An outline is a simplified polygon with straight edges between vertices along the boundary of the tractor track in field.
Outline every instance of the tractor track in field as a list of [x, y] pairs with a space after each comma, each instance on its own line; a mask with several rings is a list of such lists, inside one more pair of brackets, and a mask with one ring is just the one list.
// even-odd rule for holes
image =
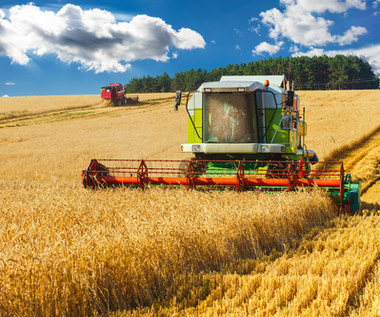
[[[357, 141], [334, 151], [330, 157], [336, 160], [342, 160], [344, 164], [345, 170], [353, 175], [354, 181], [360, 180], [362, 183], [361, 199], [362, 203], [362, 210], [367, 210], [378, 215], [380, 212], [380, 125], [378, 127]], [[375, 272], [380, 264], [380, 250], [379, 250], [373, 263], [366, 273], [364, 278], [360, 282], [356, 291], [349, 298], [344, 316], [348, 316], [353, 311], [357, 310], [360, 306], [361, 297], [372, 282], [375, 277]]]
[[361, 303], [360, 302], [360, 298], [363, 294], [364, 293], [366, 288], [371, 282], [375, 277], [375, 273], [379, 265], [380, 255], [380, 253], [378, 253], [372, 265], [368, 268], [366, 273], [364, 277], [361, 281], [358, 282], [358, 287], [355, 293], [352, 293], [350, 297], [348, 299], [346, 309], [344, 315], [345, 316], [349, 316], [350, 312], [351, 312], [359, 308]]
[[356, 149], [353, 153], [350, 153], [346, 154], [345, 160], [346, 164], [346, 169], [349, 171], [353, 170], [359, 162], [363, 160], [369, 152], [377, 148], [380, 148], [380, 125], [369, 137], [362, 142], [360, 148]]
[[[372, 187], [379, 195], [380, 191], [374, 189], [380, 186], [380, 125], [378, 127], [357, 141], [349, 145], [340, 148], [334, 151], [330, 154], [330, 158], [343, 161], [344, 165], [345, 171], [353, 175], [354, 180], [360, 180], [362, 183], [362, 192], [364, 199], [372, 193]], [[380, 201], [380, 196], [376, 197]]]
[[349, 145], [344, 146], [339, 148], [335, 150], [329, 155], [329, 159], [343, 160], [345, 164], [345, 169], [350, 173], [354, 167], [362, 160], [367, 152], [380, 146], [380, 125], [372, 131], [358, 140]]
[[135, 105], [117, 107], [111, 106], [106, 107], [101, 103], [84, 106], [67, 108], [60, 110], [54, 110], [35, 113], [5, 116], [2, 119], [0, 116], [0, 128], [8, 128], [17, 127], [47, 123], [59, 121], [78, 119], [88, 119], [100, 117], [106, 117], [139, 114], [148, 111], [156, 111], [161, 109], [165, 105], [172, 102], [172, 98], [166, 98], [168, 99], [151, 100], [145, 101]]

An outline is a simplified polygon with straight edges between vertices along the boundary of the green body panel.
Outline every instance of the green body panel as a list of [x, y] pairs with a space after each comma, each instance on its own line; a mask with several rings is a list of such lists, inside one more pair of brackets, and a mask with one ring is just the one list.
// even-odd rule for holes
[[[295, 161], [299, 161], [299, 160], [301, 157], [304, 158], [302, 154], [295, 154], [291, 153], [289, 154], [284, 154], [281, 156], [285, 159]], [[290, 149], [292, 149], [291, 147]]]
[[[221, 162], [215, 161], [213, 162], [209, 162], [207, 167], [207, 171], [217, 170], [220, 174], [224, 171], [220, 169], [225, 169], [226, 172], [228, 172], [228, 169], [237, 169], [238, 167], [237, 163], [235, 162]], [[267, 168], [268, 170], [268, 166], [266, 163], [260, 162], [242, 162], [242, 165], [245, 171], [245, 173], [257, 173], [257, 170], [259, 170], [259, 173], [264, 173], [265, 175]]]
[[[266, 139], [266, 143], [270, 143], [276, 131], [281, 120], [281, 109], [268, 109], [264, 112], [266, 112], [266, 126], [267, 128], [270, 124], [270, 120], [275, 112], [274, 117], [271, 125], [267, 133]], [[289, 143], [289, 131], [287, 130], [282, 130], [279, 128], [274, 138], [273, 143]]]
[[357, 182], [357, 183], [352, 182], [351, 174], [346, 174], [345, 177], [344, 181], [345, 187], [345, 197], [346, 199], [349, 203], [351, 207], [351, 211], [355, 212], [360, 209], [361, 205], [360, 194], [361, 196], [361, 182]]
[[[297, 152], [297, 148], [293, 146], [293, 133], [295, 136], [296, 130], [284, 130], [279, 127], [281, 120], [283, 109], [279, 108], [280, 109], [266, 109], [266, 127], [270, 126], [269, 130], [268, 130], [266, 139], [266, 143], [275, 143], [285, 144], [285, 154], [295, 154]], [[274, 113], [272, 124], [270, 124], [273, 114]], [[297, 140], [294, 140], [296, 144], [297, 144]], [[292, 157], [288, 155], [287, 156], [283, 157]], [[277, 129], [277, 134], [276, 132]], [[273, 138], [273, 142], [272, 141]]]
[[351, 210], [354, 212], [355, 212], [360, 209], [361, 205], [360, 195], [361, 189], [361, 184], [360, 182], [358, 183], [353, 183], [351, 184], [351, 188], [347, 191], [346, 195], [349, 202], [351, 206]]
[[203, 113], [202, 109], [194, 109], [194, 116], [188, 118], [188, 143], [201, 143], [202, 141], [198, 136], [195, 130], [191, 121], [192, 119], [198, 131], [199, 136], [203, 137], [202, 136], [203, 130], [202, 132], [203, 122]]

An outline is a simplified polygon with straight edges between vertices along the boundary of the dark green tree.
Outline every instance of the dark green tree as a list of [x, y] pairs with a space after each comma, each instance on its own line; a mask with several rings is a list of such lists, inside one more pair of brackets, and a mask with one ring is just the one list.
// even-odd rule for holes
[[282, 57], [253, 61], [248, 63], [236, 64], [232, 64], [208, 71], [200, 69], [196, 70], [192, 69], [182, 72], [177, 72], [172, 79], [165, 71], [161, 76], [152, 77], [148, 75], [141, 78], [133, 78], [125, 86], [126, 92], [162, 92], [182, 90], [183, 91], [195, 91], [203, 82], [212, 81], [218, 81], [224, 75], [280, 75], [285, 74], [286, 78], [294, 84], [295, 89], [299, 90], [322, 89], [378, 89], [379, 85], [379, 79], [372, 70], [368, 62], [356, 56], [348, 56], [338, 55], [334, 57], [320, 56], [315, 56], [311, 58], [306, 56], [294, 57]]

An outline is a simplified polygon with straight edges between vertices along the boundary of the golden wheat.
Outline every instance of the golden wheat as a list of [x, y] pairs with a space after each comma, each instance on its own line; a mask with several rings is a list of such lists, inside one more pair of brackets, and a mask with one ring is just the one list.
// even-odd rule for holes
[[304, 91], [298, 92], [301, 102], [301, 106], [305, 106], [306, 110], [306, 121], [308, 125], [308, 133], [306, 140], [309, 149], [315, 150], [321, 160], [328, 157], [331, 152], [344, 145], [350, 145], [379, 126], [380, 108], [379, 106], [380, 90], [354, 90], [348, 91], [344, 91]]
[[362, 293], [357, 299], [356, 297], [355, 308], [350, 312], [350, 316], [380, 316], [380, 266], [378, 261], [376, 265], [373, 269], [369, 274], [367, 284]]
[[[99, 92], [99, 95], [85, 95], [51, 96], [41, 96], [19, 97], [6, 97], [0, 98], [0, 119], [4, 117], [15, 117], [24, 116], [30, 114], [40, 113], [79, 108], [84, 108], [95, 105], [102, 105], [102, 100]], [[142, 102], [151, 100], [173, 98], [176, 93], [145, 93], [143, 94], [134, 94], [130, 96], [138, 96], [140, 101]]]
[[[352, 217], [342, 216], [325, 223], [334, 216], [334, 207], [320, 192], [276, 195], [248, 193], [209, 193], [155, 188], [145, 192], [127, 189], [115, 189], [92, 192], [80, 187], [80, 174], [92, 158], [183, 158], [178, 146], [186, 141], [187, 125], [186, 110], [181, 106], [178, 112], [172, 111], [173, 101], [162, 95], [148, 96], [145, 104], [129, 107], [94, 107], [82, 116], [70, 116], [75, 103], [46, 105], [37, 111], [27, 101], [25, 106], [5, 111], [35, 111], [31, 121], [25, 123], [21, 116], [12, 122], [12, 127], [0, 128], [0, 175], [0, 315], [68, 315], [72, 316], [106, 314], [112, 312], [116, 315], [218, 315], [318, 315], [329, 316], [370, 314], [378, 311], [379, 222], [380, 185], [378, 181], [379, 145], [374, 118], [379, 117], [378, 91], [342, 92], [303, 92], [299, 94], [307, 108], [308, 135], [307, 145], [322, 157], [327, 157], [338, 148], [341, 158], [357, 178], [363, 180], [367, 189], [362, 198], [366, 212]], [[38, 112], [58, 110], [64, 115], [58, 120], [45, 121]]]
[[[46, 182], [58, 182], [73, 183], [92, 158], [106, 157], [115, 158], [141, 158], [182, 159], [186, 158], [180, 151], [180, 144], [186, 142], [187, 134], [187, 113], [182, 105], [178, 112], [173, 111], [173, 102], [169, 100], [156, 105], [108, 108], [107, 111], [95, 109], [91, 116], [72, 120], [68, 116], [59, 121], [37, 124], [38, 122], [21, 127], [16, 126], [0, 130], [0, 142], [2, 149], [0, 153], [0, 172], [4, 179], [31, 179]], [[363, 91], [359, 92], [346, 92], [349, 96], [354, 95], [348, 100], [343, 97], [345, 92], [300, 92], [303, 104], [307, 105], [308, 135], [306, 141], [309, 148], [315, 150], [320, 158], [326, 157], [335, 149], [344, 145], [350, 145], [362, 136], [371, 132], [378, 123], [375, 119], [380, 116], [380, 108], [373, 101], [380, 96], [380, 91]], [[360, 113], [360, 121], [348, 102], [355, 101]], [[337, 112], [344, 122], [351, 121], [348, 125], [336, 121]], [[154, 98], [164, 99], [161, 94], [154, 94]], [[340, 96], [347, 102], [338, 102]], [[33, 111], [31, 105], [27, 111]], [[329, 142], [332, 137], [336, 142]], [[329, 104], [336, 102], [334, 107]]]
[[[343, 217], [337, 218], [326, 224], [326, 228], [319, 233], [315, 231], [303, 240], [297, 250], [289, 252], [273, 261], [270, 257], [259, 262], [250, 260], [245, 261], [244, 266], [254, 268], [247, 274], [237, 274], [233, 272], [216, 273], [203, 275], [203, 281], [207, 280], [209, 287], [207, 296], [202, 300], [196, 301], [196, 307], [192, 307], [192, 302], [180, 305], [172, 302], [165, 306], [142, 309], [128, 313], [114, 314], [123, 316], [128, 315], [142, 316], [154, 314], [164, 316], [187, 316], [191, 315], [204, 316], [316, 316], [344, 316], [350, 312], [364, 316], [377, 316], [380, 308], [378, 298], [378, 276], [380, 241], [380, 217], [378, 213], [366, 213], [352, 217]], [[360, 297], [356, 297], [356, 293], [363, 293]], [[235, 263], [234, 267], [239, 267], [239, 263]], [[372, 282], [367, 283], [370, 277]]]
[[246, 193], [201, 193], [192, 191], [152, 189], [146, 192], [125, 189], [91, 192], [67, 186], [33, 185], [16, 183], [11, 187], [1, 184], [1, 221], [0, 242], [1, 246], [0, 281], [0, 306], [10, 314], [18, 313], [22, 315], [73, 315], [129, 308], [139, 305], [148, 305], [158, 299], [162, 300], [177, 294], [177, 290], [183, 288], [183, 292], [192, 286], [186, 276], [195, 273], [218, 271], [228, 266], [237, 259], [259, 258], [273, 250], [281, 250], [290, 246], [313, 227], [319, 226], [335, 215], [335, 209], [330, 201], [318, 192], [277, 195]]
[[0, 98], [0, 118], [6, 116], [17, 116], [35, 113], [41, 113], [50, 111], [82, 107], [101, 103], [100, 95], [76, 95], [72, 96], [44, 96], [22, 97], [12, 97]]

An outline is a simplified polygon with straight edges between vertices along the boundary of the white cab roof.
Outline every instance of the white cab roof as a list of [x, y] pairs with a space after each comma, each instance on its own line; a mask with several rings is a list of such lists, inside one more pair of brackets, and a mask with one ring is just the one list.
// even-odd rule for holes
[[241, 82], [243, 81], [258, 82], [262, 84], [264, 84], [264, 80], [269, 80], [270, 86], [272, 86], [272, 84], [276, 85], [279, 87], [283, 87], [284, 81], [285, 79], [283, 75], [236, 75], [238, 76], [232, 75], [234, 76], [222, 76], [220, 80], [221, 81], [229, 81], [229, 82], [233, 81], [237, 81]]

